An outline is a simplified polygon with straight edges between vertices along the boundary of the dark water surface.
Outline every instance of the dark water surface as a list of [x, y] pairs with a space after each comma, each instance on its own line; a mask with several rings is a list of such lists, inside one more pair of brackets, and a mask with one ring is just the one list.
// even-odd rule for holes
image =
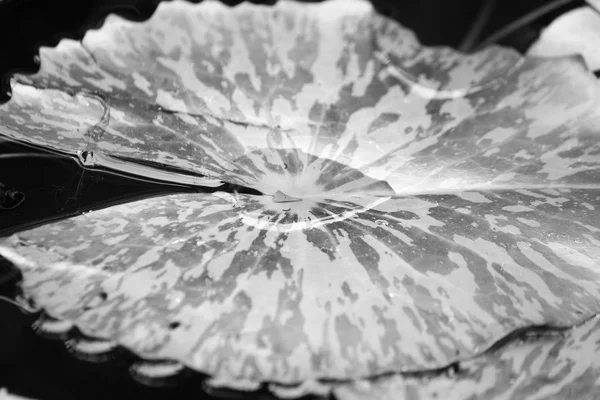
[[[47, 340], [36, 335], [30, 327], [35, 317], [22, 312], [11, 304], [0, 301], [0, 388], [7, 387], [10, 392], [38, 399], [153, 399], [166, 398], [207, 399], [212, 397], [203, 394], [199, 379], [190, 379], [177, 388], [151, 388], [134, 382], [127, 374], [128, 360], [119, 359], [103, 364], [94, 364], [78, 360], [68, 354], [62, 342]], [[0, 210], [0, 237], [46, 222], [79, 214], [86, 211], [144, 197], [176, 192], [192, 192], [198, 189], [137, 180], [104, 171], [85, 170], [76, 160], [0, 140], [0, 183], [25, 195], [23, 202], [11, 210]], [[149, 18], [159, 0], [97, 0], [93, 1], [35, 0], [0, 0], [0, 102], [9, 100], [8, 79], [12, 71], [34, 72], [37, 66], [34, 60], [39, 45], [55, 45], [61, 37], [81, 38], [86, 29], [97, 26], [107, 12], [117, 12], [131, 19], [141, 20]], [[478, 0], [462, 0], [390, 1], [374, 0], [377, 9], [416, 31], [422, 41], [427, 44], [458, 45], [483, 1]], [[544, 2], [544, 0], [504, 1], [497, 4], [493, 17], [484, 31], [484, 36]], [[523, 50], [536, 37], [541, 25], [553, 16], [549, 16], [544, 20], [531, 24], [506, 39], [504, 43]], [[12, 294], [15, 280], [7, 272], [7, 266], [0, 266], [0, 295]], [[269, 398], [264, 395], [243, 398]], [[575, 1], [569, 7], [580, 5]]]

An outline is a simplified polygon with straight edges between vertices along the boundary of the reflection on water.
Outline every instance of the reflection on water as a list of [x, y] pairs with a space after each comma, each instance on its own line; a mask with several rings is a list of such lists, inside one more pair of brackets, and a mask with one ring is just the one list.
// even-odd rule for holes
[[51, 220], [79, 214], [92, 209], [102, 208], [125, 201], [166, 193], [195, 192], [196, 189], [179, 185], [168, 185], [86, 168], [77, 159], [45, 153], [30, 147], [22, 146], [12, 142], [0, 142], [0, 161], [1, 181], [4, 186], [0, 188], [0, 204], [12, 205], [11, 210], [0, 211], [0, 236], [8, 235], [16, 231]]
[[0, 210], [7, 210], [14, 209], [22, 203], [24, 199], [24, 194], [21, 192], [6, 186], [0, 181]]

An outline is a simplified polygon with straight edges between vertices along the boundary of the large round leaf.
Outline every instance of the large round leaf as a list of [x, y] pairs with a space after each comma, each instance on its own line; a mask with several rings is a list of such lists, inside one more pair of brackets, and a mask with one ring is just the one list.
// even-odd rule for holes
[[[211, 1], [196, 5], [180, 2], [162, 3], [151, 20], [138, 24], [111, 16], [100, 30], [88, 33], [81, 43], [66, 40], [41, 52], [42, 68], [37, 75], [15, 77], [12, 100], [0, 108], [0, 134], [71, 154], [92, 154], [100, 165], [116, 167], [139, 163], [175, 167], [172, 180], [186, 171], [207, 176], [194, 181], [199, 184], [223, 181], [258, 189], [264, 196], [217, 193], [159, 197], [105, 209], [5, 238], [0, 252], [22, 268], [24, 291], [53, 316], [72, 321], [86, 334], [116, 341], [145, 358], [174, 359], [232, 384], [238, 380], [292, 383], [322, 379], [352, 380], [386, 373], [435, 369], [476, 356], [513, 331], [533, 325], [571, 326], [600, 311], [600, 148], [597, 81], [578, 58], [524, 59], [509, 50], [494, 48], [469, 56], [442, 48], [422, 48], [411, 33], [373, 12], [367, 2], [336, 0], [314, 5], [281, 2], [272, 8], [245, 4], [232, 9]], [[156, 169], [141, 169], [136, 172], [154, 176]]]

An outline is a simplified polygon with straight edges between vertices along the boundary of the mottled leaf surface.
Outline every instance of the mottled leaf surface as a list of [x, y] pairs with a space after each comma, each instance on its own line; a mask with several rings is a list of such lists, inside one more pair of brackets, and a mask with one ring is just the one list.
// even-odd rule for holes
[[150, 21], [135, 24], [113, 16], [79, 43], [64, 40], [56, 49], [42, 49], [42, 69], [37, 75], [15, 77], [12, 100], [0, 108], [0, 134], [74, 154], [83, 150], [101, 155], [100, 164], [113, 159], [159, 163], [260, 190], [265, 195], [200, 194], [159, 197], [105, 209], [14, 235], [3, 241], [2, 254], [17, 264], [24, 273], [23, 289], [53, 316], [73, 321], [88, 335], [115, 340], [145, 358], [173, 359], [229, 382], [240, 380], [291, 383], [325, 378], [357, 379], [386, 373], [434, 369], [474, 357], [514, 330], [533, 325], [571, 326], [600, 311], [600, 138], [598, 131], [598, 82], [578, 58], [526, 59], [498, 47], [468, 56], [443, 48], [422, 48], [411, 33], [373, 12], [367, 2], [334, 0], [316, 5], [281, 2], [272, 7], [250, 5], [228, 8], [218, 3], [162, 3]]
[[474, 360], [463, 362], [458, 372], [427, 378], [420, 377], [388, 376], [369, 381], [358, 381], [351, 384], [341, 384], [333, 390], [340, 399], [353, 400], [371, 399], [394, 400], [399, 398], [422, 399], [438, 398], [472, 400], [485, 398], [530, 399], [539, 399], [596, 398], [598, 393], [600, 366], [598, 355], [600, 351], [600, 320], [596, 317], [571, 330], [544, 337], [533, 337], [510, 344], [501, 350], [491, 352]]
[[[377, 179], [385, 179], [396, 191], [450, 189], [521, 183], [564, 182], [564, 168], [550, 175], [544, 166], [555, 162], [556, 154], [546, 150], [549, 141], [559, 153], [558, 144], [573, 135], [572, 130], [548, 136], [555, 129], [576, 120], [588, 108], [597, 91], [597, 84], [572, 60], [549, 62], [522, 59], [511, 51], [494, 48], [468, 57], [446, 49], [420, 47], [414, 36], [390, 20], [375, 14], [366, 2], [331, 1], [318, 6], [287, 2], [272, 8], [245, 4], [231, 9], [213, 1], [197, 6], [181, 2], [163, 4], [148, 23], [132, 23], [112, 15], [101, 30], [89, 32], [81, 43], [64, 40], [55, 49], [41, 49], [42, 67], [38, 75], [15, 78], [12, 100], [1, 108], [2, 135], [74, 153], [91, 150], [96, 154], [134, 158], [176, 166], [273, 193], [286, 162], [271, 154], [272, 149], [300, 150], [320, 158], [341, 162]], [[565, 149], [587, 149], [590, 139], [564, 143]], [[559, 156], [563, 168], [573, 164], [574, 160]], [[316, 173], [328, 176], [323, 165]], [[308, 183], [314, 184], [319, 176], [311, 176]], [[530, 158], [539, 159], [533, 167]]]

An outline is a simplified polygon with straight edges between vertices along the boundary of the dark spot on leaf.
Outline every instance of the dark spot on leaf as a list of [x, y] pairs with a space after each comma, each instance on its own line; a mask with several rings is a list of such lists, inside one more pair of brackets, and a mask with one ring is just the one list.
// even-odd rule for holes
[[459, 362], [455, 362], [449, 366], [447, 371], [448, 375], [452, 377], [464, 372], [465, 372], [464, 369], [462, 369]]
[[366, 134], [370, 134], [378, 130], [383, 129], [389, 125], [395, 122], [399, 119], [400, 115], [393, 113], [383, 113], [376, 118], [370, 125]]
[[32, 309], [37, 308], [37, 307], [36, 303], [34, 299], [30, 297], [27, 298], [27, 303], [30, 308]]
[[583, 156], [585, 152], [583, 148], [576, 148], [567, 151], [563, 151], [558, 153], [558, 156], [564, 158], [575, 158]]
[[354, 293], [351, 289], [347, 282], [344, 282], [342, 285], [342, 291], [344, 295], [354, 303], [357, 299], [358, 301], [358, 294]]

